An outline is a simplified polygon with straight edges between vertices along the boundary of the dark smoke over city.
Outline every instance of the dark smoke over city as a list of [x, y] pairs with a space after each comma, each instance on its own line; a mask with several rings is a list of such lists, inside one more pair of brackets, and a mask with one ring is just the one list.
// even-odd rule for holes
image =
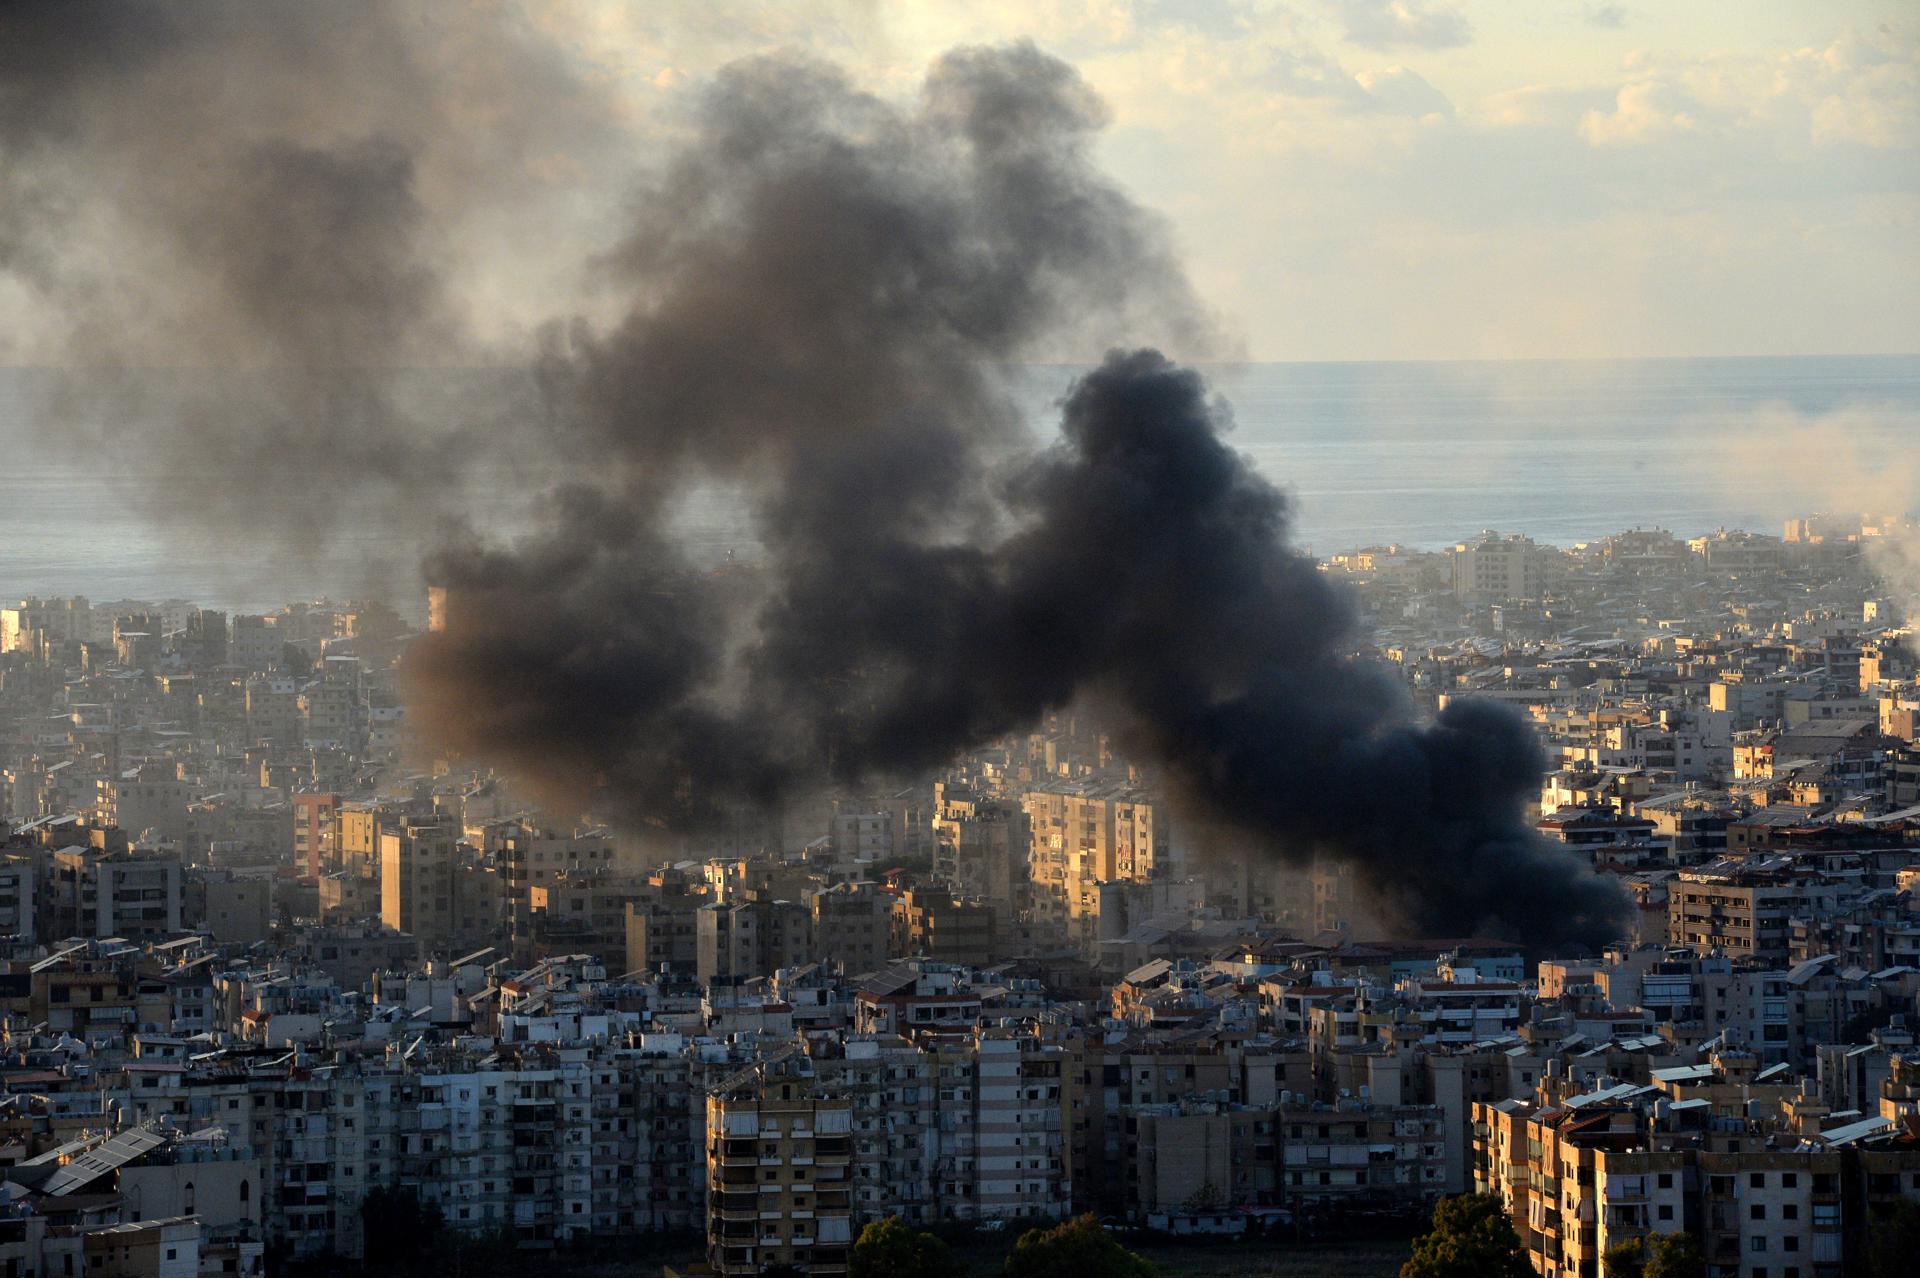
[[[244, 520], [261, 456], [297, 459], [281, 480], [343, 495], [377, 475], [388, 500], [350, 510], [412, 544], [436, 529], [426, 577], [448, 589], [447, 624], [409, 654], [410, 695], [441, 744], [569, 795], [589, 790], [631, 824], [687, 825], [734, 804], [771, 804], [815, 784], [914, 773], [1068, 707], [1109, 724], [1125, 754], [1169, 779], [1195, 816], [1276, 857], [1345, 859], [1392, 923], [1422, 936], [1497, 931], [1538, 947], [1611, 938], [1621, 909], [1617, 889], [1532, 833], [1522, 814], [1545, 764], [1528, 726], [1508, 709], [1465, 701], [1422, 726], [1397, 678], [1357, 661], [1349, 601], [1288, 540], [1289, 500], [1226, 443], [1227, 413], [1197, 374], [1144, 346], [1206, 352], [1215, 339], [1155, 220], [1098, 173], [1089, 153], [1106, 111], [1072, 68], [1026, 44], [948, 53], [906, 108], [864, 93], [831, 67], [788, 55], [740, 62], [715, 77], [687, 134], [643, 186], [624, 238], [592, 264], [600, 285], [627, 298], [621, 318], [554, 322], [539, 337], [537, 410], [421, 416], [370, 369], [473, 348], [449, 291], [442, 217], [497, 156], [432, 151], [428, 135], [469, 136], [436, 71], [408, 59], [417, 42], [309, 15], [311, 41], [255, 18], [256, 6], [25, 6], [60, 20], [1, 26], [0, 147], [45, 180], [0, 222], [0, 256], [53, 296], [92, 301], [71, 339], [101, 368], [166, 362], [189, 347], [214, 362], [265, 370], [243, 394], [124, 412], [135, 447], [224, 458], [196, 480], [195, 517]], [[128, 215], [167, 266], [138, 318], [102, 301], [61, 250], [59, 220], [75, 163], [135, 163], [158, 129], [197, 126], [193, 164], [154, 170], [154, 208]], [[310, 118], [248, 121], [180, 89], [177, 115], [89, 110], [55, 128], [38, 93], [126, 75], [167, 87], [223, 58], [245, 59], [259, 75], [367, 80], [374, 101], [312, 141]], [[538, 456], [566, 477], [529, 532], [501, 532], [475, 517], [471, 490], [441, 481], [476, 462]], [[750, 572], [699, 574], [682, 552], [673, 521], [695, 489], [719, 493], [748, 511], [765, 556]], [[1111, 349], [1066, 395], [1051, 442], [1030, 437], [1016, 369]], [[301, 503], [289, 542], [334, 535], [342, 512]], [[517, 44], [487, 58], [539, 59]]]

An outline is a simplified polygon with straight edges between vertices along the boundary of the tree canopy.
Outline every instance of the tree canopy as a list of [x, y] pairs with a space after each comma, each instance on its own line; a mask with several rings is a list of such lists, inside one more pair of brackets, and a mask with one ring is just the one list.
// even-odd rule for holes
[[1533, 1278], [1534, 1271], [1498, 1196], [1468, 1194], [1443, 1199], [1436, 1207], [1430, 1232], [1415, 1241], [1413, 1254], [1401, 1268], [1401, 1278]]
[[1607, 1248], [1602, 1257], [1602, 1268], [1603, 1278], [1644, 1278], [1646, 1249], [1643, 1240], [1636, 1237], [1619, 1242]]
[[913, 1278], [960, 1278], [962, 1270], [943, 1241], [928, 1233], [914, 1230], [895, 1215], [866, 1225], [852, 1248], [849, 1260], [849, 1278], [890, 1278], [894, 1275], [909, 1275]]
[[1089, 1214], [1049, 1229], [1033, 1228], [1021, 1236], [1003, 1265], [1003, 1278], [1157, 1278], [1158, 1270], [1152, 1263], [1121, 1245]]

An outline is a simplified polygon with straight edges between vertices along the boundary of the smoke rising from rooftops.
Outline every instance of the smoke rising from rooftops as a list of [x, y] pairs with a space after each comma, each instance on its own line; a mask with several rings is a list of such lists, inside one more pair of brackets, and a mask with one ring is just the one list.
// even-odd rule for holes
[[[1423, 728], [1393, 677], [1352, 660], [1348, 600], [1287, 544], [1288, 500], [1224, 442], [1225, 413], [1197, 376], [1139, 343], [1207, 350], [1212, 336], [1157, 222], [1098, 173], [1089, 152], [1106, 110], [1073, 69], [1027, 45], [950, 52], [907, 107], [866, 95], [831, 67], [791, 56], [754, 59], [723, 70], [597, 275], [632, 298], [618, 323], [551, 325], [536, 361], [546, 402], [528, 419], [417, 417], [366, 370], [465, 342], [440, 233], [486, 169], [440, 158], [470, 109], [449, 101], [413, 25], [323, 6], [42, 6], [1, 33], [0, 141], [58, 205], [96, 176], [153, 186], [154, 208], [125, 194], [106, 203], [140, 251], [174, 256], [137, 277], [205, 343], [199, 363], [271, 370], [235, 404], [133, 401], [136, 445], [180, 460], [200, 511], [237, 526], [305, 486], [340, 495], [383, 483], [394, 502], [443, 491], [449, 455], [549, 455], [572, 476], [528, 537], [451, 536], [433, 554], [428, 576], [450, 588], [447, 624], [408, 655], [411, 703], [442, 743], [563, 791], [589, 782], [631, 822], [690, 822], [735, 803], [771, 803], [817, 780], [915, 772], [1067, 705], [1090, 705], [1207, 820], [1242, 830], [1279, 856], [1343, 856], [1402, 927], [1431, 936], [1497, 929], [1535, 945], [1610, 937], [1619, 894], [1528, 830], [1521, 813], [1543, 764], [1526, 724], [1497, 706], [1457, 705]], [[78, 286], [57, 223], [31, 211], [1, 227], [9, 262], [77, 315], [73, 340], [100, 365], [136, 363], [195, 344]], [[675, 504], [700, 485], [733, 491], [750, 511], [767, 557], [755, 573], [694, 574], [671, 532]], [[1035, 452], [1007, 369], [1115, 347], [1065, 398], [1058, 440]], [[285, 73], [301, 101], [257, 117], [198, 100], [192, 77], [252, 87]], [[44, 89], [74, 107], [66, 154], [28, 105]], [[145, 156], [158, 131], [200, 127], [177, 174]], [[331, 507], [300, 533], [321, 538], [340, 526]]]
[[[414, 692], [444, 740], [556, 781], [595, 777], [639, 819], [696, 818], [702, 804], [769, 801], [828, 772], [842, 779], [924, 768], [1071, 703], [1093, 703], [1200, 813], [1299, 857], [1322, 849], [1346, 858], [1398, 923], [1427, 935], [1499, 928], [1536, 944], [1609, 937], [1619, 894], [1527, 828], [1521, 812], [1544, 766], [1530, 729], [1509, 710], [1467, 703], [1421, 728], [1394, 677], [1351, 660], [1348, 600], [1287, 543], [1287, 499], [1222, 441], [1223, 415], [1198, 376], [1150, 350], [1118, 351], [1077, 383], [1063, 405], [1059, 440], [1036, 455], [1023, 449], [1016, 402], [998, 370], [1065, 340], [1121, 341], [1147, 330], [1188, 341], [1206, 328], [1155, 224], [1091, 167], [1087, 145], [1104, 112], [1071, 68], [1026, 46], [956, 51], [934, 67], [917, 107], [904, 111], [861, 94], [830, 69], [783, 59], [735, 65], [709, 91], [699, 136], [668, 170], [638, 229], [612, 262], [636, 291], [635, 309], [610, 333], [573, 332], [550, 348], [549, 381], [569, 433], [587, 439], [611, 483], [570, 495], [548, 532], [519, 548], [460, 547], [436, 565], [456, 604], [448, 627], [414, 652]], [[755, 513], [769, 558], [755, 580], [697, 580], [677, 564], [658, 513], [692, 480], [734, 484]]]

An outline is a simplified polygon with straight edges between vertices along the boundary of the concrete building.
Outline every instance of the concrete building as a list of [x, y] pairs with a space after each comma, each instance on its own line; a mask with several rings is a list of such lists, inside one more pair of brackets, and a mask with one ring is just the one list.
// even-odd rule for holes
[[807, 900], [812, 932], [811, 955], [822, 961], [838, 963], [845, 973], [854, 974], [872, 971], [884, 965], [891, 956], [891, 935], [893, 898], [870, 883], [847, 883], [809, 893]]
[[440, 821], [403, 818], [397, 828], [379, 833], [380, 921], [384, 926], [416, 937], [429, 950], [450, 945], [458, 929], [457, 894], [458, 848], [452, 826]]
[[85, 1231], [83, 1244], [84, 1272], [94, 1278], [200, 1278], [201, 1228], [197, 1218], [190, 1216], [140, 1220]]
[[628, 967], [656, 972], [671, 971], [690, 975], [697, 972], [699, 959], [697, 910], [701, 902], [693, 899], [642, 899], [628, 903], [625, 908], [626, 951]]
[[0, 610], [0, 653], [32, 651], [37, 643], [60, 643], [89, 639], [91, 635], [91, 609], [86, 598], [77, 596], [63, 599], [26, 598]]
[[1540, 599], [1558, 579], [1560, 552], [1521, 535], [1502, 536], [1488, 530], [1477, 540], [1457, 543], [1450, 553], [1454, 594], [1465, 603], [1484, 604], [1522, 602]]
[[941, 889], [921, 888], [908, 891], [891, 905], [891, 952], [897, 956], [917, 956], [945, 963], [987, 966], [996, 958], [996, 912], [990, 903], [976, 899], [959, 899]]
[[161, 853], [73, 848], [54, 853], [45, 904], [51, 911], [51, 930], [57, 936], [121, 937], [132, 939], [164, 939], [183, 930], [183, 871], [178, 857]]
[[936, 813], [933, 819], [934, 847], [932, 869], [933, 879], [959, 896], [981, 898], [994, 906], [1003, 924], [1009, 922], [1025, 902], [1028, 875], [1027, 864], [1034, 844], [1026, 807], [1007, 800], [986, 798], [973, 789], [943, 783], [936, 787]]
[[98, 782], [98, 801], [94, 816], [98, 825], [119, 827], [135, 840], [149, 833], [183, 849], [190, 835], [189, 807], [199, 797], [199, 786], [181, 774], [180, 765], [155, 761], [134, 768]]
[[1889, 1201], [1920, 1195], [1910, 1178], [1920, 1169], [1920, 1149], [1896, 1136], [1892, 1120], [1831, 1121], [1827, 1108], [1803, 1094], [1789, 1097], [1776, 1108], [1756, 1099], [1732, 1122], [1716, 1123], [1707, 1100], [1669, 1100], [1656, 1088], [1620, 1083], [1577, 1092], [1566, 1078], [1544, 1080], [1536, 1098], [1474, 1106], [1476, 1189], [1501, 1195], [1536, 1271], [1554, 1278], [1598, 1274], [1601, 1256], [1611, 1247], [1655, 1234], [1687, 1232], [1700, 1241], [1710, 1272], [1747, 1278], [1837, 1278], [1861, 1271], [1861, 1253], [1871, 1221]]
[[1122, 782], [1057, 783], [1026, 791], [1022, 803], [1031, 835], [1028, 862], [1033, 916], [1038, 924], [1059, 930], [1084, 946], [1093, 944], [1090, 893], [1096, 884], [1117, 881], [1147, 881], [1173, 873], [1170, 822], [1164, 809], [1148, 792]]
[[1135, 1107], [1132, 1139], [1126, 1141], [1130, 1191], [1126, 1215], [1139, 1224], [1168, 1232], [1210, 1232], [1222, 1228], [1219, 1217], [1244, 1227], [1247, 1211], [1262, 1208], [1307, 1209], [1331, 1204], [1421, 1210], [1446, 1192], [1444, 1113], [1435, 1106], [1377, 1106], [1357, 1099], [1339, 1105], [1252, 1107], [1204, 1099]]
[[246, 945], [267, 940], [271, 934], [273, 918], [273, 881], [270, 876], [257, 872], [246, 873], [216, 869], [198, 869], [187, 872], [185, 895], [185, 914], [195, 927], [203, 930], [217, 942]]
[[343, 804], [340, 794], [308, 791], [291, 794], [289, 801], [293, 811], [293, 850], [296, 869], [305, 876], [316, 879], [328, 869], [332, 859], [336, 820]]
[[738, 981], [768, 974], [780, 968], [805, 962], [811, 950], [811, 914], [807, 906], [795, 901], [757, 899], [758, 892], [748, 892], [748, 899], [727, 903], [709, 903], [695, 911], [696, 976], [703, 987], [718, 981]]
[[1859, 881], [1835, 881], [1817, 873], [1780, 866], [1772, 867], [1727, 863], [1720, 866], [1683, 870], [1669, 884], [1668, 942], [1703, 955], [1717, 951], [1784, 965], [1789, 955], [1791, 936], [1790, 921], [1795, 912], [1831, 912], [1860, 891]]
[[0, 858], [0, 937], [16, 946], [30, 946], [34, 943], [39, 905], [37, 890], [37, 868], [35, 858], [24, 854]]
[[707, 1097], [708, 1259], [716, 1274], [753, 1275], [781, 1265], [818, 1275], [845, 1274], [853, 1235], [851, 1194], [852, 1108], [847, 1097], [822, 1094], [806, 1056], [794, 1051], [758, 1063], [718, 1083]]

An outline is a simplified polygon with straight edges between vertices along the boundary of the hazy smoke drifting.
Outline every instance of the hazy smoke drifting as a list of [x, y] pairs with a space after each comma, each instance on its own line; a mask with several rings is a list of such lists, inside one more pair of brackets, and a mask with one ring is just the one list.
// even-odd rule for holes
[[338, 536], [412, 560], [424, 529], [461, 507], [461, 471], [517, 443], [480, 396], [458, 396], [455, 381], [399, 371], [481, 360], [448, 275], [463, 218], [521, 181], [527, 157], [566, 128], [590, 138], [585, 107], [554, 56], [512, 24], [426, 2], [336, 5], [290, 0], [17, 0], [0, 7], [0, 162], [6, 166], [7, 199], [0, 201], [0, 265], [31, 291], [43, 322], [12, 336], [7, 358], [66, 370], [41, 415], [47, 429], [156, 482], [144, 492], [177, 527], [217, 530], [229, 547], [270, 547], [280, 561], [318, 559]]
[[[282, 509], [318, 510], [293, 536], [320, 539], [361, 516], [305, 495], [386, 494], [368, 508], [394, 530], [442, 512], [459, 461], [541, 452], [575, 474], [533, 537], [445, 544], [429, 574], [453, 589], [448, 628], [418, 645], [408, 667], [416, 708], [446, 744], [564, 791], [594, 790], [632, 821], [686, 822], [731, 803], [769, 803], [819, 779], [918, 770], [1069, 703], [1091, 703], [1204, 814], [1296, 859], [1320, 850], [1347, 858], [1398, 922], [1426, 935], [1496, 928], [1535, 944], [1610, 936], [1618, 894], [1527, 831], [1520, 812], [1542, 769], [1529, 729], [1505, 710], [1465, 704], [1420, 728], [1394, 678], [1348, 661], [1348, 604], [1287, 542], [1287, 501], [1220, 440], [1221, 416], [1198, 377], [1148, 350], [1114, 354], [1072, 389], [1056, 443], [1035, 453], [1007, 369], [1145, 340], [1203, 347], [1207, 328], [1155, 222], [1097, 173], [1088, 154], [1105, 109], [1071, 68], [1026, 46], [961, 50], [942, 58], [907, 109], [861, 94], [833, 69], [785, 57], [737, 64], [714, 79], [689, 138], [639, 202], [631, 233], [595, 270], [633, 299], [622, 322], [550, 328], [539, 361], [546, 411], [514, 431], [487, 416], [419, 414], [378, 370], [466, 348], [446, 236], [521, 144], [472, 125], [486, 98], [535, 82], [529, 110], [561, 98], [548, 62], [517, 39], [486, 40], [491, 77], [450, 75], [425, 9], [236, 3], [28, 5], [0, 10], [0, 146], [34, 198], [0, 222], [6, 264], [69, 314], [71, 350], [94, 368], [176, 362], [263, 372], [163, 396], [127, 382], [125, 443], [172, 460], [181, 504], [235, 528]], [[767, 558], [755, 571], [704, 577], [689, 570], [670, 531], [675, 507], [694, 486], [719, 486], [750, 509]], [[106, 219], [82, 238], [121, 247], [137, 268], [117, 273], [76, 252], [61, 209]]]
[[1864, 561], [1908, 627], [1920, 626], [1920, 454], [1910, 444], [1920, 433], [1920, 414], [1898, 404], [1851, 406], [1819, 414], [1801, 414], [1783, 406], [1754, 413], [1732, 433], [1726, 456], [1736, 475], [1757, 485], [1788, 490], [1801, 504], [1798, 515], [1826, 514], [1837, 536], [1859, 531], [1850, 516], [1865, 516], [1873, 522], [1876, 533], [1860, 543]]

